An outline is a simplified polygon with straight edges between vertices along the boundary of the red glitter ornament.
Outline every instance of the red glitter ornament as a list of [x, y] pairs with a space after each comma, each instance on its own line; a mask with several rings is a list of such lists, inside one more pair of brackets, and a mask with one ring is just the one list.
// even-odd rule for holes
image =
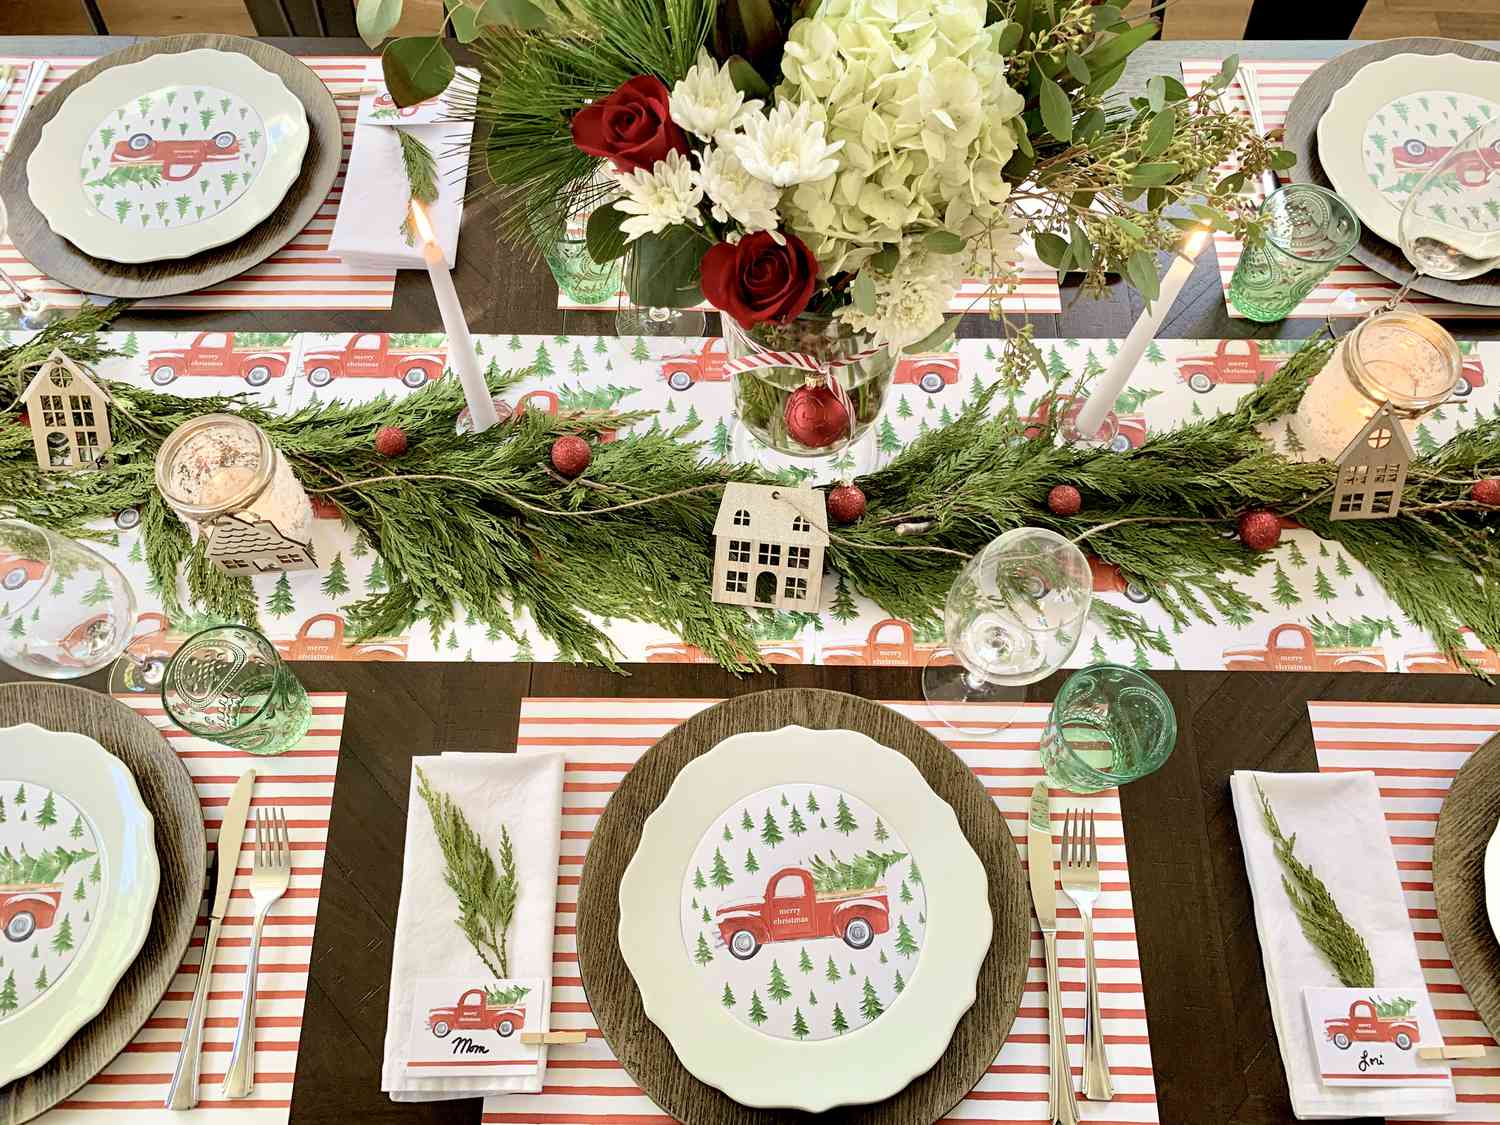
[[1072, 485], [1060, 484], [1050, 490], [1047, 497], [1047, 506], [1054, 515], [1066, 517], [1078, 514], [1082, 506], [1082, 499], [1080, 491]]
[[583, 438], [576, 435], [562, 435], [555, 440], [550, 450], [550, 459], [555, 471], [568, 478], [575, 478], [587, 468], [591, 461], [592, 454], [590, 444]]
[[1500, 478], [1486, 478], [1475, 482], [1471, 489], [1471, 497], [1473, 501], [1491, 507], [1500, 507]]
[[383, 426], [376, 432], [374, 443], [375, 450], [380, 456], [391, 458], [402, 456], [408, 451], [408, 440], [406, 434], [401, 428], [393, 426]]
[[828, 514], [838, 524], [851, 524], [863, 517], [866, 510], [866, 497], [862, 490], [853, 484], [840, 484], [829, 491], [826, 502]]
[[1264, 510], [1254, 510], [1241, 515], [1238, 522], [1239, 537], [1245, 546], [1251, 550], [1258, 551], [1269, 550], [1278, 544], [1281, 534], [1281, 523], [1277, 514]]
[[804, 447], [816, 449], [832, 445], [848, 435], [852, 423], [847, 394], [842, 394], [826, 383], [808, 383], [792, 392], [784, 406], [784, 420], [789, 436]]

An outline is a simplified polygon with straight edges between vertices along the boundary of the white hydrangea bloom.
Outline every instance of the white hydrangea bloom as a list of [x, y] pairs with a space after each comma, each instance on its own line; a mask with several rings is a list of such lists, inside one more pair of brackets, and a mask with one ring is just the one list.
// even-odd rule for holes
[[743, 119], [758, 112], [762, 104], [759, 100], [746, 101], [743, 93], [736, 88], [727, 68], [720, 68], [704, 48], [700, 48], [695, 65], [672, 87], [669, 97], [669, 112], [674, 123], [705, 141], [711, 141], [733, 130]]
[[629, 216], [620, 226], [629, 242], [647, 234], [660, 233], [669, 227], [683, 223], [702, 224], [700, 208], [704, 191], [690, 160], [674, 150], [663, 160], [656, 162], [650, 172], [642, 169], [616, 174], [616, 181], [626, 194], [613, 205]]
[[778, 206], [781, 194], [779, 189], [752, 176], [733, 152], [722, 146], [712, 146], [701, 153], [700, 182], [710, 203], [712, 216], [720, 222], [735, 221], [745, 233], [761, 230], [775, 231], [779, 223]]
[[733, 152], [750, 175], [766, 183], [781, 188], [831, 176], [839, 165], [833, 156], [845, 145], [843, 141], [829, 143], [826, 138], [824, 122], [816, 117], [812, 106], [791, 104], [780, 101], [766, 116], [758, 113], [747, 116], [742, 123], [743, 133], [725, 137], [721, 143]]

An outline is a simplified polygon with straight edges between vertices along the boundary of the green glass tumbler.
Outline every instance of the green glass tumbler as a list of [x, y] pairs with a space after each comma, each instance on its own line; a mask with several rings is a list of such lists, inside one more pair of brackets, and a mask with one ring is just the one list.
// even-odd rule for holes
[[172, 657], [163, 680], [160, 696], [169, 719], [191, 734], [256, 755], [277, 755], [293, 748], [309, 730], [312, 709], [306, 692], [270, 641], [250, 627], [227, 625], [208, 629], [191, 636]]
[[1143, 673], [1120, 665], [1096, 664], [1073, 673], [1064, 683], [1053, 704], [1041, 741], [1041, 758], [1050, 785], [1079, 793], [1098, 792], [1147, 775], [1161, 767], [1175, 747], [1177, 725], [1173, 706], [1159, 685]]
[[604, 263], [596, 262], [589, 253], [585, 240], [586, 212], [570, 216], [561, 237], [550, 237], [540, 222], [533, 222], [532, 229], [544, 258], [562, 293], [573, 301], [583, 305], [613, 305], [623, 288], [623, 257]]
[[1247, 318], [1263, 323], [1284, 320], [1334, 268], [1343, 262], [1361, 236], [1360, 222], [1345, 202], [1335, 193], [1310, 184], [1290, 184], [1275, 191], [1261, 204], [1260, 215], [1265, 220], [1262, 237], [1244, 246], [1228, 289], [1228, 301]]

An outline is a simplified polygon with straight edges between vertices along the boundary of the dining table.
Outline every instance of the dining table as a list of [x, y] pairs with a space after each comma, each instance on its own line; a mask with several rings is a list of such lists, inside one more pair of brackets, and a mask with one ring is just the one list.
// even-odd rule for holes
[[[1296, 672], [1159, 671], [1151, 673], [1170, 698], [1178, 718], [1178, 745], [1161, 770], [1120, 789], [1159, 1120], [1174, 1125], [1242, 1125], [1290, 1121], [1292, 1115], [1268, 1000], [1250, 893], [1228, 784], [1233, 770], [1315, 771], [1318, 767], [1306, 704], [1313, 700], [1489, 703], [1500, 701], [1496, 685], [1475, 676]], [[817, 687], [880, 701], [921, 700], [921, 668], [782, 666], [764, 674], [737, 676], [705, 664], [626, 664], [621, 674], [586, 665], [549, 663], [309, 661], [293, 665], [308, 690], [346, 692], [348, 700], [290, 1117], [293, 1125], [352, 1122], [478, 1123], [479, 1100], [395, 1104], [379, 1089], [412, 757], [449, 752], [495, 752], [515, 749], [521, 701], [528, 697], [615, 697], [715, 699], [781, 687]], [[467, 206], [454, 278], [473, 331], [487, 333], [612, 333], [610, 313], [558, 310], [557, 291], [543, 263], [527, 259], [497, 231], [493, 202], [480, 197]], [[430, 331], [441, 327], [432, 289], [422, 271], [403, 271], [389, 311], [124, 312], [114, 327], [124, 330]], [[1325, 321], [1301, 319], [1266, 325], [1229, 318], [1211, 246], [1161, 328], [1162, 336], [1182, 338], [1301, 338], [1329, 329]], [[1224, 42], [1150, 42], [1131, 56], [1123, 88], [1139, 91], [1154, 73], [1176, 74], [1183, 59], [1239, 54], [1242, 59], [1329, 58], [1355, 44], [1335, 41]], [[1141, 298], [1116, 279], [1098, 299], [1064, 281], [1061, 314], [1030, 317], [1037, 338], [1123, 337], [1142, 309]], [[97, 56], [133, 41], [127, 37], [0, 37], [0, 55]], [[370, 53], [359, 39], [268, 39], [295, 54]], [[1460, 338], [1500, 339], [1499, 317], [1450, 323]], [[975, 314], [963, 318], [960, 337], [1002, 337], [1006, 323]], [[1066, 677], [1061, 672], [1028, 688], [1029, 700], [1050, 701]], [[79, 682], [107, 691], [102, 674]], [[0, 667], [0, 682], [26, 678]]]

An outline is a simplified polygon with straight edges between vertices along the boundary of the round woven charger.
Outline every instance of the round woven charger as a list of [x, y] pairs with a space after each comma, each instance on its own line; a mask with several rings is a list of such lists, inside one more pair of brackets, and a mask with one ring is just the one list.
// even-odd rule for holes
[[582, 982], [602, 1034], [631, 1077], [654, 1102], [683, 1125], [764, 1125], [807, 1120], [808, 1114], [792, 1109], [759, 1109], [743, 1106], [693, 1077], [678, 1061], [667, 1038], [645, 1015], [639, 993], [618, 947], [619, 885], [646, 818], [659, 806], [682, 767], [733, 734], [797, 724], [812, 729], [859, 731], [912, 760], [932, 790], [952, 806], [964, 834], [985, 867], [994, 929], [991, 944], [978, 975], [976, 1004], [962, 1017], [940, 1062], [892, 1098], [870, 1105], [839, 1107], [820, 1116], [825, 1120], [914, 1125], [943, 1117], [977, 1084], [994, 1060], [1014, 1020], [1026, 975], [1030, 942], [1029, 895], [1016, 847], [1003, 817], [973, 772], [954, 754], [915, 723], [889, 709], [851, 695], [818, 689], [783, 689], [741, 696], [707, 709], [667, 733], [628, 773], [596, 824], [580, 881], [576, 938]]
[[[257, 40], [222, 34], [195, 34], [145, 40], [106, 55], [69, 76], [28, 111], [0, 168], [0, 194], [9, 215], [8, 237], [24, 257], [47, 276], [87, 293], [138, 299], [189, 293], [238, 275], [265, 260], [298, 234], [322, 205], [339, 170], [343, 151], [342, 126], [337, 105], [325, 84], [306, 65], [285, 52]], [[161, 54], [179, 53], [204, 48], [243, 54], [264, 69], [277, 75], [304, 107], [309, 127], [309, 142], [300, 173], [274, 211], [251, 230], [226, 243], [186, 257], [137, 264], [119, 263], [88, 255], [52, 230], [29, 196], [26, 165], [46, 123], [54, 117], [67, 97], [102, 71]]]
[[1470, 756], [1453, 781], [1440, 813], [1433, 849], [1433, 879], [1440, 929], [1456, 972], [1482, 1020], [1493, 1035], [1500, 1036], [1500, 947], [1487, 916], [1484, 877], [1484, 852], [1500, 818], [1500, 737], [1493, 738]]
[[[1400, 54], [1455, 54], [1474, 59], [1500, 61], [1500, 52], [1476, 44], [1440, 38], [1414, 37], [1375, 42], [1347, 51], [1328, 61], [1301, 84], [1287, 111], [1284, 145], [1296, 155], [1295, 179], [1333, 190], [1316, 153], [1317, 125], [1338, 89], [1347, 84], [1359, 69], [1379, 60]], [[1412, 285], [1416, 291], [1454, 303], [1500, 307], [1500, 272], [1493, 271], [1463, 282], [1426, 277], [1418, 278]], [[1412, 279], [1412, 270], [1401, 250], [1362, 225], [1361, 238], [1351, 252], [1354, 258], [1375, 272], [1401, 285]]]
[[184, 766], [154, 726], [126, 706], [100, 693], [52, 683], [22, 683], [0, 686], [0, 726], [31, 722], [50, 730], [75, 732], [92, 738], [127, 765], [155, 822], [155, 842], [160, 868], [160, 886], [149, 934], [138, 956], [120, 980], [105, 1008], [39, 1069], [0, 1088], [0, 1125], [20, 1125], [52, 1107], [92, 1079], [130, 1042], [160, 1002], [181, 963], [197, 918], [205, 877], [206, 837], [198, 795]]

